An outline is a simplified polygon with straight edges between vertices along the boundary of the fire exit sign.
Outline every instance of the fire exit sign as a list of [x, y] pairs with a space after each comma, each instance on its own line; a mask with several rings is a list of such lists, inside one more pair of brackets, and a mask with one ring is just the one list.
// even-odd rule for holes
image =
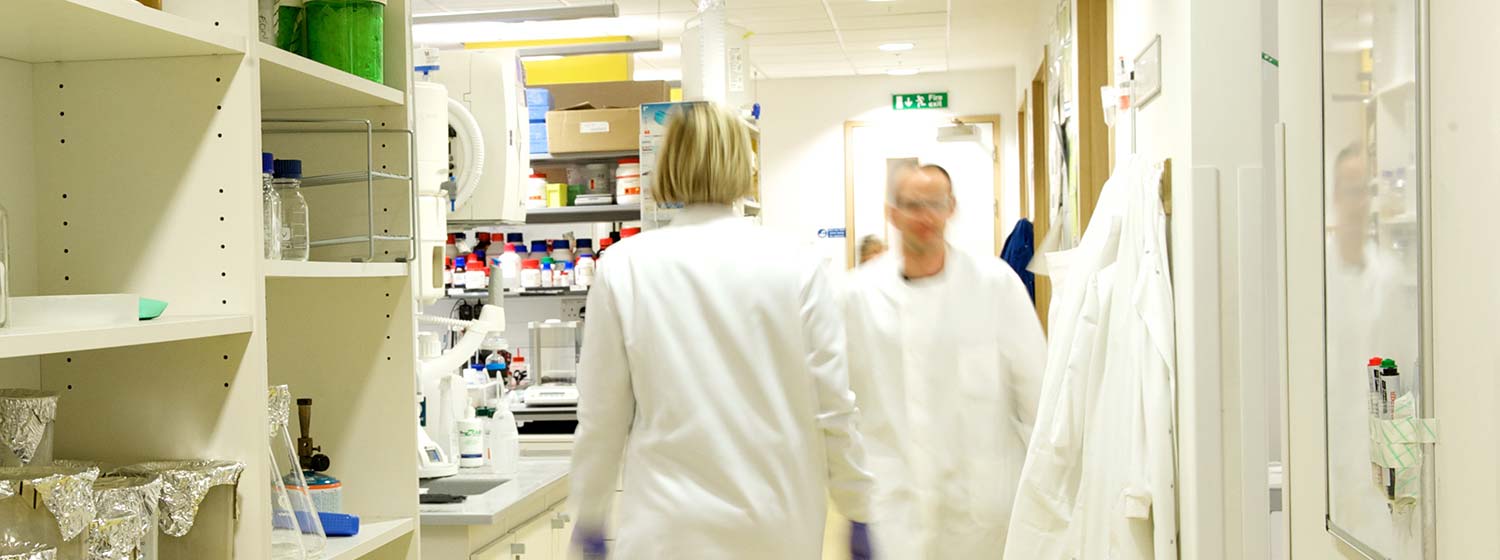
[[893, 110], [940, 109], [948, 107], [948, 100], [949, 96], [947, 92], [931, 92], [927, 93], [917, 93], [897, 94], [893, 95]]

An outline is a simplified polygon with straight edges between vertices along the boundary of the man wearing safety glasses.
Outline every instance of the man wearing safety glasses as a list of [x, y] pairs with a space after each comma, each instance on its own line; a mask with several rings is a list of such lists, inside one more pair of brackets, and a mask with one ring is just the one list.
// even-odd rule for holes
[[[947, 243], [944, 232], [957, 211], [951, 176], [939, 166], [927, 165], [904, 170], [886, 196], [888, 219], [900, 234], [894, 250], [858, 270], [846, 303], [851, 384], [863, 413], [869, 467], [877, 480], [871, 501], [873, 547], [882, 557], [904, 559], [998, 558], [1004, 549], [1010, 513], [1033, 424], [1046, 357], [1046, 341], [1022, 281], [998, 258], [966, 254]], [[854, 535], [865, 535], [866, 527], [855, 526]]]

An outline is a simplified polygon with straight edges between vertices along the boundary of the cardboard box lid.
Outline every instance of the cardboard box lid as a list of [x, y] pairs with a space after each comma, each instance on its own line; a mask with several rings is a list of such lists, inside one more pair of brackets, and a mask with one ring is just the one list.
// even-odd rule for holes
[[574, 106], [587, 103], [596, 108], [631, 108], [648, 103], [666, 102], [670, 100], [670, 86], [664, 81], [625, 81], [621, 82], [606, 82], [536, 86], [549, 90], [554, 108]]

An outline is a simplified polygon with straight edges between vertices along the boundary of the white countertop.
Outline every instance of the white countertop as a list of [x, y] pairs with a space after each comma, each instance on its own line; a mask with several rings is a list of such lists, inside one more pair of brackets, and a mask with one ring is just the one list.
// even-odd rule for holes
[[[419, 506], [421, 525], [491, 525], [506, 522], [507, 518], [517, 522], [522, 521], [566, 498], [570, 461], [566, 458], [539, 458], [522, 456], [517, 477], [482, 494], [469, 496], [465, 502], [454, 504], [424, 504]], [[479, 469], [463, 469], [452, 478], [461, 480], [466, 477], [481, 478], [492, 478], [496, 476], [489, 468]]]

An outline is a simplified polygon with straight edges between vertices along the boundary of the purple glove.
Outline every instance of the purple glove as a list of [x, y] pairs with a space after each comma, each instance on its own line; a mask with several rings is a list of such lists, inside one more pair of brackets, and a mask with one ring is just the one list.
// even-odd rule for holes
[[857, 522], [851, 522], [850, 541], [850, 551], [852, 560], [872, 560], [874, 557], [868, 531], [868, 527], [865, 523]]
[[583, 558], [590, 560], [599, 560], [607, 557], [607, 548], [603, 531], [579, 527], [574, 531], [573, 540], [575, 547], [582, 551]]

